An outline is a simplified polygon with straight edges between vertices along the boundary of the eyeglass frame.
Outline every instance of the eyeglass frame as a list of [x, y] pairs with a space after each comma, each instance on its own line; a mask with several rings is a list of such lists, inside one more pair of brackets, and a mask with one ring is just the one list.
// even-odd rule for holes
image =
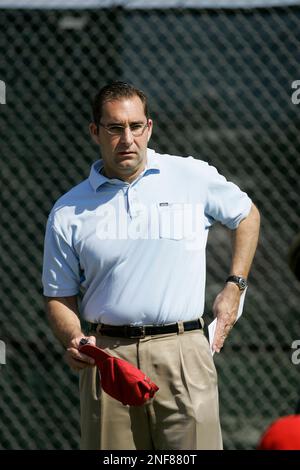
[[108, 127], [108, 126], [105, 125], [99, 122], [97, 127], [99, 131], [99, 128], [100, 126], [104, 128], [110, 136], [121, 136], [126, 128], [129, 127], [130, 131], [134, 137], [138, 137], [142, 136], [146, 128], [149, 127], [149, 123], [147, 122], [142, 129], [141, 133], [138, 135], [134, 135], [133, 131], [131, 129], [130, 124], [129, 126], [115, 125], [115, 127], [117, 127], [122, 128], [122, 132], [120, 134], [116, 134], [112, 133]]

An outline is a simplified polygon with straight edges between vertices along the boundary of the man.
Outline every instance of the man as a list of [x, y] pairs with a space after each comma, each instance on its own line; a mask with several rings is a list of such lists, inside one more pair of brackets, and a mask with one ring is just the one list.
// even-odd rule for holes
[[[239, 302], [256, 248], [259, 228], [259, 213], [247, 195], [206, 163], [196, 159], [161, 155], [146, 147], [152, 133], [153, 123], [148, 114], [147, 100], [143, 92], [123, 82], [114, 82], [100, 90], [93, 103], [93, 121], [90, 125], [91, 137], [100, 148], [101, 160], [93, 164], [89, 177], [58, 200], [51, 212], [46, 230], [43, 280], [49, 318], [53, 331], [66, 349], [66, 359], [71, 368], [80, 371], [81, 423], [81, 449], [222, 449], [222, 442], [219, 419], [217, 377], [208, 342], [203, 333], [202, 317], [204, 305], [205, 269], [205, 248], [209, 226], [218, 220], [233, 230], [233, 249], [230, 276], [212, 306], [218, 322], [212, 348], [218, 353], [235, 321]], [[151, 401], [140, 407], [126, 407], [103, 392], [93, 360], [78, 351], [79, 343], [84, 335], [80, 326], [77, 298], [82, 290], [81, 316], [91, 324], [89, 341], [117, 357], [124, 359], [137, 366], [158, 385], [159, 390]]]

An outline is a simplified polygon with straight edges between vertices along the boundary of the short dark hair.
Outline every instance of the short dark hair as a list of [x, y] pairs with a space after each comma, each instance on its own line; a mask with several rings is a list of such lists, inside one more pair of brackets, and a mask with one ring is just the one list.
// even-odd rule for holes
[[137, 95], [141, 100], [144, 107], [145, 117], [149, 118], [148, 104], [146, 95], [139, 89], [125, 82], [121, 81], [114, 81], [108, 84], [101, 88], [94, 98], [92, 104], [93, 120], [98, 129], [102, 114], [102, 108], [104, 103], [110, 101], [118, 100], [127, 98], [131, 98]]

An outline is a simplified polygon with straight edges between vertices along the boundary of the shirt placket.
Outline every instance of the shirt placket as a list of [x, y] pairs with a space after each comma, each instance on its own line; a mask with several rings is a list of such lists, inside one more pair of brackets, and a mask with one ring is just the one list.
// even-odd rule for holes
[[135, 219], [140, 216], [141, 210], [141, 204], [139, 200], [136, 188], [134, 187], [129, 186], [126, 193], [127, 199], [127, 203], [128, 213], [131, 219]]

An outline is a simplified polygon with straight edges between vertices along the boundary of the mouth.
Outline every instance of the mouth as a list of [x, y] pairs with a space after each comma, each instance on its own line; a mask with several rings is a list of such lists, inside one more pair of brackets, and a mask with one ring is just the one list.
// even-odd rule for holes
[[128, 156], [133, 155], [136, 153], [132, 151], [124, 151], [122, 152], [118, 152], [118, 155], [123, 156]]

